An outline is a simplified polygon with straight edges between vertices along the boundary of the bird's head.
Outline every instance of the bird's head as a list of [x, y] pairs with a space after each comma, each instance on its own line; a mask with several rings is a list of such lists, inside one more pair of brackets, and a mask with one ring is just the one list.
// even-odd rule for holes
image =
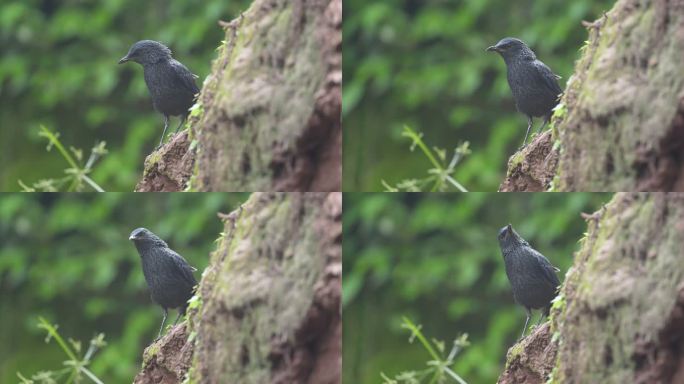
[[152, 40], [142, 40], [133, 44], [126, 55], [117, 63], [121, 64], [130, 61], [136, 62], [142, 65], [149, 64], [153, 64], [161, 60], [167, 59], [171, 59], [171, 50], [163, 44]]
[[501, 247], [504, 248], [515, 245], [523, 245], [528, 243], [519, 236], [515, 230], [513, 229], [511, 224], [509, 224], [499, 230], [498, 239]]
[[510, 37], [507, 37], [500, 40], [496, 45], [488, 47], [485, 51], [491, 51], [499, 53], [504, 59], [512, 58], [519, 56], [530, 56], [534, 57], [534, 53], [532, 51], [524, 42], [519, 39]]
[[146, 244], [144, 243], [153, 244], [151, 243], [163, 244], [167, 244], [156, 235], [147, 229], [145, 228], [138, 228], [133, 230], [129, 236], [129, 240], [133, 241], [136, 244]]

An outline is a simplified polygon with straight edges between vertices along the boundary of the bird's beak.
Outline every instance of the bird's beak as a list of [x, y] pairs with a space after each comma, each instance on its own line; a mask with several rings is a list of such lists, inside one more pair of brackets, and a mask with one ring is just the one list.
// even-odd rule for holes
[[509, 223], [506, 227], [507, 231], [511, 231], [512, 229], [512, 225]]
[[491, 46], [487, 48], [486, 47], [486, 51], [492, 51], [499, 52], [498, 48], [495, 46]]
[[134, 240], [137, 238], [133, 235], [131, 235], [130, 237], [129, 235], [129, 240]]
[[122, 64], [129, 61], [129, 60], [128, 56], [125, 56], [119, 60], [118, 63], [118, 64]]

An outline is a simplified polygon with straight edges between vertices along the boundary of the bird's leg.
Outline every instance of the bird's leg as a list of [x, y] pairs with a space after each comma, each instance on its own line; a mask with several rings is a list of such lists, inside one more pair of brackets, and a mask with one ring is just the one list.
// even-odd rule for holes
[[548, 123], [549, 122], [552, 115], [553, 114], [546, 115], [541, 126], [538, 128], [537, 133], [541, 132], [543, 129]]
[[184, 313], [182, 310], [179, 310], [178, 315], [174, 322], [174, 325], [176, 325], [178, 321]]
[[158, 145], [157, 149], [161, 147], [165, 136], [165, 133], [168, 127], [168, 122], [169, 118], [168, 115], [164, 115], [164, 128], [160, 141], [159, 145]]
[[162, 321], [158, 336], [159, 339], [161, 337], [161, 333], [163, 329], [164, 324], [168, 314], [168, 312], [167, 308], [163, 308], [164, 312], [163, 321]]
[[531, 310], [527, 307], [525, 307], [526, 313], [527, 315], [526, 320], [521, 336], [519, 340], [523, 339], [530, 319], [532, 315]]
[[528, 124], [526, 134], [524, 139], [523, 144], [520, 148], [521, 149], [525, 147], [528, 136], [533, 123], [533, 120], [531, 116], [528, 116]]
[[550, 315], [551, 304], [545, 308], [543, 310], [538, 321], [537, 325], [541, 324], [543, 318], [548, 318]]
[[180, 123], [176, 129], [174, 133], [177, 133], [181, 127], [185, 122], [187, 118], [187, 115], [183, 115]]

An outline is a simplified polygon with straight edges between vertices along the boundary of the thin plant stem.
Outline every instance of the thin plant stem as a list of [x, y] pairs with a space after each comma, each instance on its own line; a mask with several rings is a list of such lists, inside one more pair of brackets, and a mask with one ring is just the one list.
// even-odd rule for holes
[[[57, 135], [41, 124], [39, 135], [48, 139], [50, 146], [54, 146], [67, 162], [70, 167], [67, 171], [68, 175], [65, 181], [69, 183], [67, 191], [75, 191], [79, 189], [84, 182], [98, 192], [106, 192], [98, 184], [87, 175], [92, 169], [93, 164], [102, 154], [106, 153], [105, 145], [103, 141], [94, 147], [86, 163], [85, 167], [81, 167], [71, 154], [66, 149], [60, 141]], [[24, 189], [30, 189], [21, 184]]]
[[444, 359], [443, 343], [437, 340], [428, 340], [423, 333], [420, 326], [415, 324], [406, 317], [402, 315], [402, 328], [408, 329], [411, 333], [410, 340], [417, 339], [432, 359], [427, 362], [428, 369], [420, 371], [411, 371], [403, 373], [392, 380], [381, 373], [383, 379], [385, 384], [392, 383], [421, 383], [430, 375], [427, 384], [432, 384], [441, 383], [445, 380], [452, 379], [459, 384], [466, 384], [468, 383], [449, 367], [453, 364], [453, 360], [462, 348], [468, 345], [467, 338], [467, 334], [461, 335], [458, 339], [454, 340], [452, 348], [447, 357]]
[[80, 370], [86, 375], [94, 382], [98, 384], [105, 384], [94, 375], [91, 371], [84, 367], [80, 367]]
[[450, 182], [461, 192], [469, 192], [463, 186], [449, 175], [446, 175], [446, 180]]
[[[103, 335], [99, 335], [97, 339], [93, 339], [83, 359], [79, 359], [76, 354], [59, 334], [56, 327], [51, 324], [44, 317], [39, 317], [39, 322], [38, 327], [46, 330], [50, 338], [54, 338], [58, 344], [69, 358], [70, 359], [64, 363], [69, 367], [64, 370], [62, 374], [69, 372], [69, 375], [66, 381], [67, 384], [75, 382], [81, 372], [97, 384], [105, 384], [91, 371], [84, 366], [89, 363], [89, 362], [98, 345], [103, 345]], [[18, 373], [19, 377], [26, 381], [26, 379]]]
[[85, 175], [82, 175], [83, 179], [94, 189], [98, 192], [106, 192], [102, 188], [89, 177]]
[[443, 168], [436, 159], [433, 155], [429, 149], [422, 140], [421, 136], [414, 131], [408, 126], [404, 126], [404, 132], [401, 134], [412, 139], [414, 143], [420, 148], [433, 165], [433, 166], [441, 171]]
[[464, 142], [454, 150], [454, 154], [447, 166], [446, 161], [446, 152], [438, 147], [429, 148], [423, 140], [422, 135], [419, 131], [415, 131], [408, 126], [404, 126], [401, 135], [411, 140], [411, 151], [418, 147], [423, 154], [428, 160], [433, 167], [427, 170], [428, 176], [420, 179], [407, 179], [394, 186], [389, 185], [382, 179], [382, 184], [387, 192], [409, 191], [420, 191], [429, 189], [432, 192], [440, 191], [448, 189], [447, 187], [452, 187], [461, 192], [467, 192], [467, 189], [452, 176], [456, 166], [464, 156], [470, 153], [468, 149], [468, 142]]
[[416, 338], [417, 338], [432, 357], [436, 361], [440, 361], [441, 359], [437, 353], [432, 347], [430, 343], [425, 338], [420, 331], [420, 329], [407, 318], [403, 316], [403, 320], [405, 324]]
[[39, 317], [40, 322], [39, 327], [43, 328], [49, 333], [51, 337], [53, 337], [64, 351], [69, 357], [72, 361], [78, 361], [78, 359], [74, 352], [72, 351], [59, 334], [53, 326], [43, 317]]
[[448, 367], [444, 367], [445, 372], [461, 384], [467, 384], [461, 377]]
[[66, 160], [72, 168], [77, 169], [79, 168], [75, 161], [68, 152], [63, 146], [56, 136], [52, 132], [42, 125], [40, 127], [42, 135], [46, 137], [58, 150], [61, 154]]

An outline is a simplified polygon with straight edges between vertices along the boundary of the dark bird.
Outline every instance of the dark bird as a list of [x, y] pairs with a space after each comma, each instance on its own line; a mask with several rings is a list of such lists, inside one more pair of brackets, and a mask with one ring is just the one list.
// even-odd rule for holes
[[552, 299], [556, 296], [560, 283], [556, 273], [560, 270], [555, 267], [540, 253], [531, 247], [528, 242], [518, 235], [510, 224], [500, 230], [498, 238], [504, 260], [506, 273], [512, 288], [514, 300], [525, 308], [527, 316], [521, 339], [524, 335], [529, 321], [532, 315], [531, 309], [544, 309], [539, 321], [544, 317], [549, 315]]
[[504, 60], [507, 67], [507, 79], [515, 101], [517, 110], [526, 115], [528, 119], [528, 126], [523, 144], [524, 148], [533, 122], [533, 117], [543, 117], [544, 121], [537, 132], [541, 131], [550, 119], [553, 113], [553, 109], [558, 103], [562, 91], [558, 83], [559, 76], [553, 73], [547, 65], [537, 59], [533, 51], [522, 41], [516, 38], [507, 37], [499, 41], [496, 45], [489, 47], [485, 50], [498, 52]]
[[164, 115], [164, 130], [159, 145], [161, 147], [168, 125], [169, 116], [181, 116], [181, 121], [176, 129], [177, 133], [189, 115], [189, 109], [194, 103], [199, 90], [195, 82], [198, 77], [190, 72], [183, 64], [172, 58], [170, 49], [161, 43], [150, 40], [141, 40], [132, 45], [126, 56], [119, 60], [119, 64], [131, 61], [137, 62], [143, 66], [144, 78], [153, 101], [153, 108]]
[[144, 276], [150, 291], [152, 300], [161, 306], [164, 312], [163, 320], [159, 332], [160, 337], [170, 308], [179, 308], [179, 313], [174, 325], [186, 311], [188, 305], [187, 301], [192, 297], [194, 288], [198, 284], [192, 273], [197, 270], [188, 264], [184, 258], [169, 248], [165, 242], [146, 228], [138, 228], [133, 230], [129, 237], [133, 242], [141, 258]]

